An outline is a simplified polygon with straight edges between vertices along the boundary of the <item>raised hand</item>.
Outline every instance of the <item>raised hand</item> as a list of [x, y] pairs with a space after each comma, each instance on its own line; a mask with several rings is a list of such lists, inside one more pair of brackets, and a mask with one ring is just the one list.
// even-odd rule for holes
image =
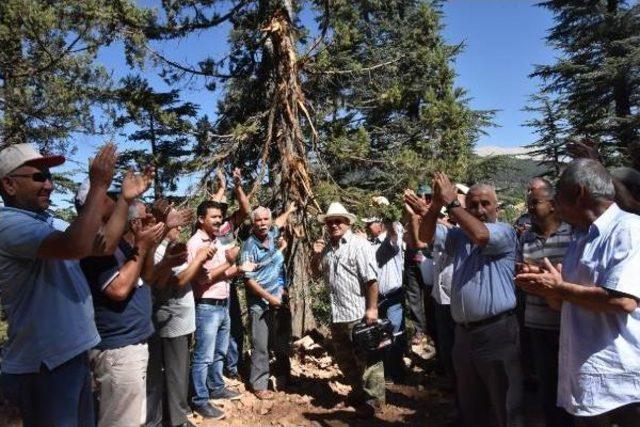
[[226, 189], [226, 179], [222, 170], [223, 169], [217, 169], [216, 174], [216, 179], [218, 182], [218, 189]]
[[457, 199], [457, 189], [453, 183], [450, 180], [447, 175], [442, 172], [436, 172], [433, 179], [434, 189], [434, 203], [440, 204], [443, 206], [445, 206]]
[[313, 250], [314, 254], [318, 254], [318, 255], [322, 253], [325, 247], [325, 243], [323, 239], [317, 239], [313, 244]]
[[217, 252], [217, 248], [213, 246], [204, 246], [206, 247], [202, 247], [197, 251], [195, 259], [199, 261], [202, 262], [212, 259], [216, 252]]
[[162, 240], [164, 233], [165, 227], [164, 223], [161, 222], [154, 225], [147, 227], [142, 226], [142, 224], [134, 227], [132, 223], [132, 230], [134, 233], [136, 245], [140, 248], [149, 249], [158, 244]]
[[106, 191], [109, 187], [113, 179], [114, 172], [116, 161], [116, 146], [111, 142], [104, 145], [100, 150], [95, 158], [91, 160], [89, 171], [89, 179], [92, 188], [100, 188]]
[[124, 199], [128, 202], [134, 200], [143, 194], [150, 186], [153, 180], [155, 173], [154, 168], [148, 165], [141, 174], [136, 174], [130, 171], [126, 173], [122, 183], [121, 193]]
[[417, 196], [412, 189], [406, 189], [403, 195], [405, 203], [410, 210], [415, 214], [422, 216], [426, 215], [429, 210], [430, 206], [423, 198]]
[[242, 182], [242, 173], [240, 168], [235, 168], [233, 171], [232, 175], [235, 187], [236, 186], [241, 186]]
[[165, 222], [167, 229], [173, 229], [173, 228], [186, 226], [192, 220], [194, 213], [193, 209], [188, 208], [186, 209], [178, 210], [171, 208], [167, 213]]

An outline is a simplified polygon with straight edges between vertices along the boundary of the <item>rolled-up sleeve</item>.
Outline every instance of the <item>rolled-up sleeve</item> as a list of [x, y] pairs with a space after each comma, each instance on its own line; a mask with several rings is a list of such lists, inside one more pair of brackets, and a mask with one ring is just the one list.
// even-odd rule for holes
[[500, 255], [515, 251], [517, 240], [517, 236], [515, 230], [509, 224], [501, 223], [485, 223], [485, 225], [488, 229], [489, 233], [489, 242], [483, 247], [482, 252], [485, 255]]
[[358, 275], [362, 283], [367, 283], [378, 279], [378, 275], [377, 268], [375, 264], [375, 258], [372, 253], [371, 246], [366, 240], [362, 240], [362, 242], [358, 242], [355, 251], [355, 258]]
[[600, 285], [604, 288], [625, 294], [640, 299], [640, 286], [638, 280], [640, 276], [640, 229], [633, 230], [626, 228], [618, 233], [612, 240], [611, 254], [605, 270], [601, 273], [601, 277], [598, 281]]

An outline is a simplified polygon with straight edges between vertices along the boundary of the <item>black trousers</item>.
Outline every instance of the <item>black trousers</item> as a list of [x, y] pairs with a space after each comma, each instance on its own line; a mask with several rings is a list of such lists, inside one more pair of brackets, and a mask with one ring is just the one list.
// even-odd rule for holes
[[523, 378], [520, 356], [519, 329], [516, 316], [512, 315], [489, 324], [469, 329], [460, 325], [456, 325], [453, 353], [453, 361], [456, 377], [458, 398], [463, 426], [474, 427], [496, 425], [500, 427], [524, 427], [524, 411]]
[[[147, 427], [159, 427], [163, 425], [163, 416], [165, 411], [168, 416], [170, 426], [176, 426], [187, 422], [187, 414], [191, 412], [188, 402], [189, 378], [189, 334], [172, 338], [159, 337], [154, 334], [149, 340], [149, 360], [147, 374]], [[162, 406], [166, 396], [166, 412]]]
[[587, 417], [575, 417], [575, 423], [576, 427], [610, 427], [615, 424], [619, 427], [636, 427], [640, 425], [640, 402], [629, 404], [597, 416]]
[[425, 287], [418, 267], [413, 258], [418, 251], [415, 249], [408, 249], [405, 254], [404, 277], [404, 284], [406, 299], [406, 305], [408, 309], [408, 317], [412, 322], [417, 332], [429, 334], [425, 310]]
[[538, 393], [542, 406], [547, 427], [570, 427], [574, 424], [571, 417], [564, 409], [557, 406], [558, 372], [559, 336], [559, 330], [548, 330], [528, 328], [528, 334], [530, 341], [531, 354], [536, 376], [539, 382]]

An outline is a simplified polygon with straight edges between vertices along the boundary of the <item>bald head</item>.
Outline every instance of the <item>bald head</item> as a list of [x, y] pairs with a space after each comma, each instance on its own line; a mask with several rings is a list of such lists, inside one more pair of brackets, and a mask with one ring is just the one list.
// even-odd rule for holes
[[479, 183], [471, 186], [466, 196], [466, 208], [468, 212], [478, 219], [484, 222], [496, 222], [497, 218], [498, 204], [497, 196], [494, 187], [488, 184]]

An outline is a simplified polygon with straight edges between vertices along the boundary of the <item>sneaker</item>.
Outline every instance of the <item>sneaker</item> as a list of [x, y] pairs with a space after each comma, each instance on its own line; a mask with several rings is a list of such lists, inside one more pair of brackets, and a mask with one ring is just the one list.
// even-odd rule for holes
[[221, 410], [215, 406], [209, 403], [203, 404], [205, 405], [197, 406], [193, 407], [194, 412], [195, 412], [201, 416], [206, 419], [210, 419], [219, 420], [225, 418], [225, 413]]
[[216, 391], [212, 391], [210, 394], [210, 399], [215, 400], [238, 400], [242, 397], [241, 393], [236, 392], [229, 389], [225, 387], [220, 390]]

